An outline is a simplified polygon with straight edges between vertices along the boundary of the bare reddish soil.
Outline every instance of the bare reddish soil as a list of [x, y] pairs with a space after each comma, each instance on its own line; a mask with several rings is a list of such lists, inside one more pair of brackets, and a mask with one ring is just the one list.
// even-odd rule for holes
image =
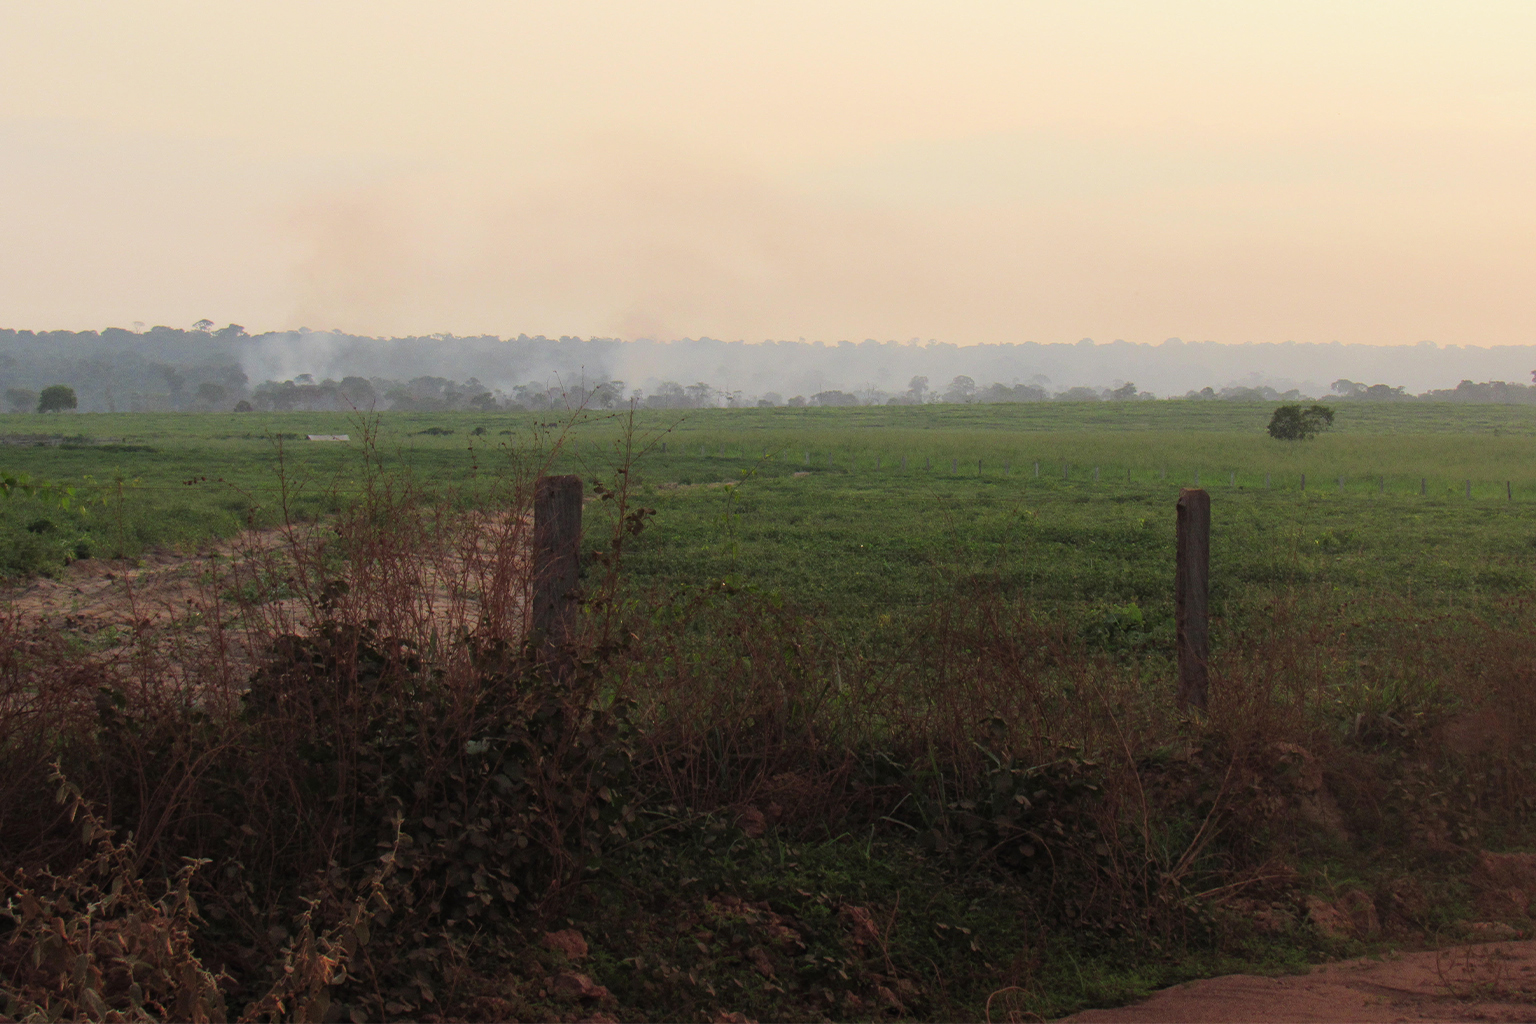
[[1119, 1008], [1084, 1011], [1066, 1020], [1110, 1024], [1117, 1022], [1269, 1022], [1536, 1021], [1536, 942], [1525, 941], [1479, 945], [1342, 962], [1319, 967], [1306, 975], [1275, 978], [1239, 975], [1196, 981], [1164, 990], [1142, 1003]]

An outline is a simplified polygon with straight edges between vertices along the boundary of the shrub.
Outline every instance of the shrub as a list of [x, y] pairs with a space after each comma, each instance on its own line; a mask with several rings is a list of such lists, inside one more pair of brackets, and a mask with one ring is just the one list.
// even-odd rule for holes
[[43, 389], [39, 396], [37, 409], [38, 413], [57, 412], [76, 409], [78, 405], [78, 400], [73, 388], [66, 385], [53, 385]]
[[1268, 435], [1279, 440], [1304, 440], [1314, 436], [1332, 425], [1334, 416], [1332, 409], [1317, 403], [1305, 409], [1298, 405], [1283, 405], [1276, 409], [1267, 428]]

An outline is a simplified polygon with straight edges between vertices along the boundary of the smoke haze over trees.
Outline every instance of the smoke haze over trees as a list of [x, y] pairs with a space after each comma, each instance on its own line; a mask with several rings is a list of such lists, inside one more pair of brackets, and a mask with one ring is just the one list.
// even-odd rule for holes
[[1295, 343], [1228, 345], [1172, 339], [1158, 345], [1092, 342], [963, 346], [933, 341], [728, 342], [705, 338], [666, 342], [517, 336], [375, 338], [306, 330], [250, 335], [237, 325], [216, 328], [207, 319], [187, 330], [165, 327], [77, 332], [0, 329], [0, 385], [10, 409], [21, 412], [52, 384], [74, 388], [81, 411], [223, 411], [244, 403], [252, 409], [559, 410], [578, 400], [595, 407], [697, 408], [727, 406], [914, 404], [929, 402], [1122, 401], [1168, 398], [1248, 400], [1298, 400], [1326, 396], [1356, 400], [1437, 400], [1516, 403], [1536, 402], [1536, 389], [1526, 385], [1536, 364], [1536, 346], [1383, 346]]

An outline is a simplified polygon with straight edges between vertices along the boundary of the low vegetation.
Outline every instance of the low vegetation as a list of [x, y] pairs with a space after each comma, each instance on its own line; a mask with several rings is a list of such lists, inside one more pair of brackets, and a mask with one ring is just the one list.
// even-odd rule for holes
[[[1227, 429], [1160, 434], [1158, 424], [1017, 435], [1020, 422], [837, 421], [822, 419], [688, 423], [663, 434], [598, 422], [554, 435], [502, 435], [499, 421], [420, 417], [291, 456], [257, 489], [257, 439], [111, 435], [154, 452], [103, 453], [95, 443], [18, 449], [7, 511], [42, 516], [118, 555], [158, 542], [160, 479], [185, 494], [188, 596], [157, 606], [130, 593], [122, 627], [92, 632], [12, 611], [0, 623], [0, 868], [6, 884], [2, 1012], [13, 1018], [346, 1019], [1024, 1019], [1125, 1000], [1174, 981], [1224, 970], [1288, 971], [1327, 955], [1458, 938], [1464, 927], [1530, 929], [1526, 909], [1485, 878], [1487, 853], [1529, 845], [1533, 788], [1528, 507], [1501, 494], [1469, 504], [1446, 483], [1467, 470], [1456, 435], [1351, 435], [1348, 424], [1304, 447], [1323, 469], [1393, 453], [1419, 460], [1384, 499], [1376, 486], [1300, 492], [1287, 454], [1246, 457]], [[592, 483], [583, 600], [567, 673], [552, 673], [522, 637], [530, 481], [557, 468], [580, 468]], [[1192, 466], [1209, 475], [1219, 511], [1211, 708], [1192, 717], [1174, 709], [1168, 599], [1172, 490]], [[1531, 424], [1502, 420], [1469, 459], [1527, 450]], [[941, 461], [981, 447], [984, 473], [962, 478]], [[854, 437], [864, 446], [851, 469], [820, 462]], [[1071, 448], [1065, 481], [1032, 471]], [[112, 484], [62, 490], [89, 468]], [[1405, 484], [1422, 473], [1443, 482], [1427, 496]], [[1251, 409], [1254, 452], [1274, 445]]]

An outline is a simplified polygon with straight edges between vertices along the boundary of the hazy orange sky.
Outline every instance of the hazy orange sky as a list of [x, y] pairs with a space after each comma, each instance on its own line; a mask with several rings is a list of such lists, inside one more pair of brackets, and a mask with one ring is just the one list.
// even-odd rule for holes
[[1526, 345], [1536, 334], [1536, 3], [1520, 2], [1144, 2], [804, 3], [283, 2], [7, 0], [0, 16], [0, 327], [77, 328], [214, 319], [262, 330], [302, 326], [382, 334], [433, 332], [648, 337], [929, 339], [958, 342], [1203, 339]]

